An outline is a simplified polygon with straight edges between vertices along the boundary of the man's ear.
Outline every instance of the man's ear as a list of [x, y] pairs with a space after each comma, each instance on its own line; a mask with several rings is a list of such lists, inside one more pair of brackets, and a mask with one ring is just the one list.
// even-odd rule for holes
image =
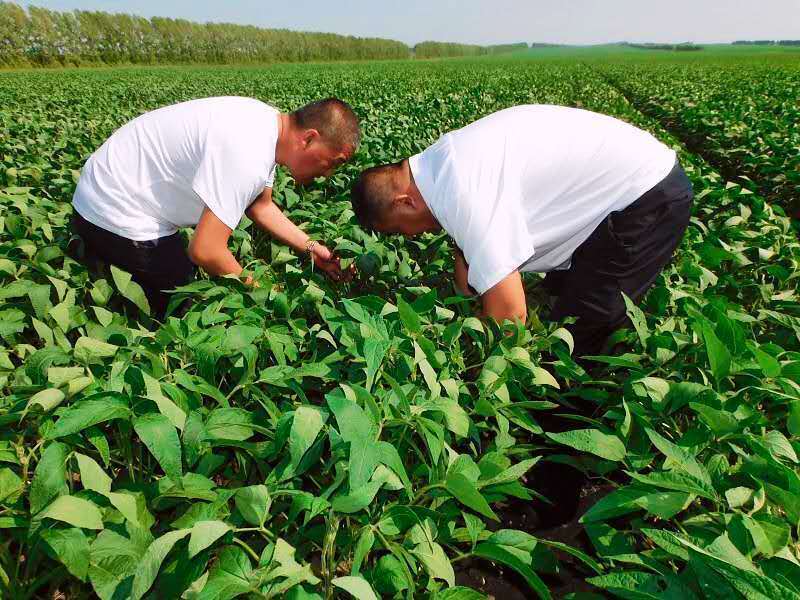
[[302, 132], [301, 137], [301, 145], [304, 150], [314, 142], [318, 140], [320, 136], [318, 130], [314, 129], [307, 129]]
[[415, 201], [413, 197], [406, 193], [401, 193], [394, 196], [392, 204], [395, 209], [400, 209], [406, 211], [413, 210], [417, 208]]

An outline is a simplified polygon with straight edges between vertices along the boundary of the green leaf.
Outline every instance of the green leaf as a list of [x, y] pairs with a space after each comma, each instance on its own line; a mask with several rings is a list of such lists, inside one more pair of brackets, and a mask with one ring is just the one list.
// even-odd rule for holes
[[551, 596], [549, 591], [546, 585], [533, 570], [516, 556], [510, 552], [503, 546], [486, 542], [482, 542], [476, 546], [473, 554], [479, 557], [503, 564], [511, 568], [523, 577], [533, 591], [543, 600], [550, 600]]
[[132, 302], [143, 312], [148, 315], [150, 314], [150, 306], [142, 287], [131, 279], [131, 275], [125, 271], [113, 265], [110, 266], [113, 280], [117, 288], [121, 295]]
[[335, 586], [348, 592], [350, 595], [358, 600], [378, 600], [378, 597], [368, 582], [361, 577], [355, 576], [336, 577], [330, 582]]
[[456, 586], [436, 593], [431, 600], [487, 600], [487, 596], [473, 589], [461, 586]]
[[210, 570], [208, 578], [200, 593], [196, 596], [197, 600], [216, 600], [231, 599], [251, 591], [253, 587], [250, 580], [253, 576], [253, 570], [250, 561], [242, 548], [235, 546], [228, 546], [221, 551], [216, 561]]
[[312, 406], [300, 406], [295, 411], [290, 432], [289, 441], [289, 448], [292, 467], [296, 468], [307, 451], [313, 444], [322, 429], [327, 418], [327, 413], [316, 407]]
[[66, 462], [68, 447], [60, 443], [50, 443], [45, 449], [36, 467], [29, 496], [30, 512], [34, 515], [44, 508], [57, 496], [68, 493], [68, 488], [66, 482]]
[[236, 492], [235, 499], [236, 507], [248, 523], [255, 526], [262, 527], [267, 519], [272, 501], [266, 485], [255, 485], [241, 488]]
[[216, 520], [210, 521], [198, 521], [191, 529], [191, 534], [188, 546], [189, 556], [191, 558], [210, 546], [229, 531], [231, 530], [231, 526], [222, 521]]
[[454, 571], [449, 559], [441, 546], [435, 542], [427, 541], [418, 545], [410, 552], [422, 562], [426, 570], [432, 578], [440, 579], [446, 582], [451, 587], [455, 585], [455, 576]]
[[348, 465], [349, 485], [352, 490], [360, 488], [368, 482], [372, 476], [379, 462], [378, 448], [376, 443], [366, 438], [359, 438], [350, 443], [350, 453]]
[[191, 530], [187, 529], [181, 529], [164, 534], [150, 544], [140, 561], [134, 576], [131, 592], [131, 598], [138, 600], [149, 590], [155, 580], [162, 563], [170, 551], [177, 542], [189, 535]]
[[718, 383], [723, 379], [729, 375], [731, 366], [731, 355], [728, 349], [719, 339], [716, 335], [712, 327], [705, 322], [702, 327], [702, 332], [706, 348], [707, 355], [713, 376]]
[[130, 417], [130, 410], [126, 401], [118, 396], [83, 400], [67, 408], [53, 427], [44, 438], [53, 439], [68, 436], [103, 422], [116, 419], [124, 419]]
[[78, 361], [88, 364], [101, 363], [103, 358], [109, 358], [115, 355], [120, 347], [89, 337], [83, 336], [78, 339], [74, 346], [73, 354]]
[[58, 406], [66, 398], [65, 394], [61, 390], [54, 388], [48, 388], [37, 393], [30, 398], [25, 408], [26, 413], [34, 406], [38, 406], [45, 412], [49, 412]]
[[89, 457], [79, 453], [75, 453], [75, 457], [78, 463], [81, 480], [84, 489], [95, 491], [103, 495], [107, 495], [111, 490], [112, 480], [103, 470], [98, 463]]
[[671, 519], [680, 512], [686, 508], [694, 500], [695, 495], [683, 492], [659, 492], [645, 495], [634, 500], [634, 504], [646, 510], [647, 512], [665, 520]]
[[381, 480], [376, 480], [368, 483], [355, 490], [351, 490], [349, 494], [335, 497], [332, 502], [332, 509], [337, 512], [346, 513], [355, 513], [365, 508], [371, 504], [377, 493], [385, 482]]
[[446, 489], [461, 503], [482, 515], [499, 522], [499, 519], [473, 483], [460, 472], [452, 472], [447, 475], [446, 482]]
[[254, 432], [251, 426], [253, 421], [252, 413], [243, 409], [237, 408], [219, 408], [212, 411], [208, 418], [205, 428], [208, 437], [212, 438], [236, 441], [244, 441], [253, 436]]
[[45, 510], [40, 513], [39, 518], [49, 518], [55, 520], [61, 521], [80, 528], [99, 530], [104, 528], [100, 511], [94, 503], [75, 496], [62, 495], [56, 498]]
[[591, 453], [611, 461], [622, 461], [627, 453], [625, 446], [617, 436], [604, 433], [596, 429], [581, 429], [568, 431], [561, 433], [545, 433], [549, 438], [556, 442], [576, 449], [581, 451]]
[[88, 539], [81, 529], [74, 528], [66, 529], [45, 529], [40, 533], [41, 537], [50, 549], [57, 560], [61, 562], [73, 576], [80, 580], [85, 581], [89, 571], [90, 548]]
[[413, 334], [421, 332], [421, 323], [420, 318], [416, 311], [406, 301], [399, 297], [397, 305], [400, 318], [404, 326], [408, 332]]
[[168, 477], [174, 481], [179, 481], [182, 476], [182, 468], [181, 447], [177, 432], [174, 426], [167, 417], [159, 413], [153, 413], [138, 417], [134, 422], [134, 429], [141, 440], [156, 459]]
[[358, 575], [360, 571], [361, 566], [368, 555], [374, 544], [375, 538], [375, 534], [371, 526], [367, 526], [363, 528], [362, 532], [359, 536], [354, 549], [353, 556], [353, 560], [351, 570], [351, 575]]

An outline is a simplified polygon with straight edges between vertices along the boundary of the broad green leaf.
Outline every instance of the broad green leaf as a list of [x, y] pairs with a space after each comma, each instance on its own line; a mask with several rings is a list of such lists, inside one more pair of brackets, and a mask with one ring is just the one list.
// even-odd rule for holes
[[89, 540], [80, 528], [69, 528], [67, 529], [45, 529], [40, 534], [42, 538], [54, 555], [67, 569], [72, 575], [82, 581], [86, 580], [89, 568], [90, 552]]
[[135, 573], [131, 593], [131, 598], [138, 600], [143, 597], [152, 585], [166, 556], [177, 542], [189, 535], [191, 530], [187, 529], [183, 529], [168, 532], [151, 543], [142, 557]]
[[99, 530], [104, 528], [100, 511], [95, 504], [87, 500], [74, 496], [63, 495], [58, 497], [40, 513], [39, 518], [49, 518], [55, 520], [61, 521], [80, 528]]
[[426, 570], [432, 578], [443, 580], [451, 587], [455, 585], [455, 574], [451, 563], [449, 559], [439, 543], [427, 541], [418, 545], [410, 552], [422, 562]]
[[331, 582], [334, 586], [344, 590], [354, 598], [358, 600], [378, 600], [378, 597], [368, 582], [361, 577], [355, 576], [344, 576], [332, 579]]
[[365, 559], [373, 547], [375, 539], [375, 534], [373, 529], [371, 526], [364, 527], [359, 536], [354, 549], [353, 556], [353, 561], [351, 569], [351, 575], [358, 575]]
[[731, 355], [728, 349], [719, 339], [714, 332], [713, 328], [708, 324], [703, 324], [702, 331], [709, 363], [711, 367], [712, 374], [717, 382], [721, 381], [730, 374], [731, 362]]
[[55, 388], [48, 388], [37, 393], [31, 397], [26, 406], [25, 411], [26, 413], [34, 406], [39, 406], [44, 412], [48, 412], [56, 408], [66, 397], [63, 391]]
[[152, 413], [138, 417], [134, 422], [134, 429], [141, 440], [156, 459], [166, 475], [174, 481], [179, 481], [182, 476], [182, 470], [181, 447], [177, 432], [174, 426], [165, 415]]
[[303, 456], [313, 444], [322, 429], [327, 418], [327, 414], [319, 408], [311, 406], [300, 406], [295, 411], [289, 438], [289, 448], [292, 466], [296, 468], [299, 464]]
[[195, 523], [191, 529], [191, 533], [188, 548], [190, 558], [195, 556], [200, 552], [210, 546], [229, 531], [231, 530], [231, 526], [224, 522], [216, 520], [217, 521], [202, 521]]
[[588, 452], [609, 460], [622, 461], [627, 454], [625, 446], [617, 436], [604, 433], [596, 429], [581, 429], [568, 431], [561, 433], [549, 433], [545, 434], [552, 440], [584, 452]]
[[130, 410], [127, 402], [120, 397], [115, 396], [83, 400], [72, 405], [63, 412], [53, 428], [48, 432], [46, 439], [53, 439], [74, 434], [97, 424], [116, 419], [127, 419], [130, 415]]
[[458, 501], [476, 512], [496, 521], [500, 520], [478, 490], [476, 486], [461, 473], [456, 472], [454, 473], [449, 473], [446, 479], [446, 488]]
[[118, 267], [111, 265], [112, 278], [117, 288], [121, 295], [135, 304], [140, 310], [146, 314], [150, 315], [150, 308], [149, 303], [142, 287], [131, 279], [131, 275]]
[[248, 523], [258, 527], [262, 527], [267, 519], [272, 501], [266, 485], [255, 485], [241, 488], [236, 492], [235, 499], [236, 507]]
[[523, 577], [531, 589], [543, 600], [548, 600], [552, 597], [546, 585], [536, 573], [516, 556], [503, 546], [490, 543], [484, 542], [477, 545], [473, 552], [477, 556], [506, 565], [514, 570]]
[[35, 470], [29, 496], [30, 512], [34, 515], [44, 508], [57, 496], [68, 493], [66, 481], [66, 463], [68, 447], [60, 443], [51, 443], [44, 450]]
[[206, 422], [205, 430], [208, 436], [212, 438], [239, 441], [244, 441], [250, 438], [255, 433], [251, 426], [253, 422], [252, 413], [240, 408], [217, 408], [211, 412]]
[[93, 364], [101, 362], [103, 358], [109, 358], [115, 355], [119, 347], [96, 339], [84, 336], [79, 338], [75, 344], [73, 352], [76, 359], [81, 362], [87, 364]]
[[103, 495], [107, 495], [111, 490], [112, 480], [93, 459], [85, 455], [79, 453], [75, 453], [75, 457], [78, 463], [81, 480], [84, 489], [95, 491]]
[[399, 297], [398, 298], [397, 308], [400, 318], [404, 326], [408, 332], [413, 334], [421, 332], [421, 323], [420, 318], [416, 311], [406, 301]]

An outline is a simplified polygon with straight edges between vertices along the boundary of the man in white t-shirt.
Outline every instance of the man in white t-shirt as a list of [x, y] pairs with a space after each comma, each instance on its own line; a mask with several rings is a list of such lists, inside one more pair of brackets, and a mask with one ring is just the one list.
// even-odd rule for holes
[[[245, 213], [256, 225], [299, 252], [308, 252], [317, 266], [336, 281], [346, 275], [329, 249], [315, 241], [293, 224], [273, 201], [272, 190], [276, 164], [286, 167], [298, 183], [305, 184], [317, 177], [327, 176], [352, 157], [361, 140], [358, 119], [348, 104], [334, 98], [314, 102], [287, 114], [255, 99], [239, 97], [215, 97], [184, 102], [145, 113], [118, 129], [88, 160], [81, 173], [73, 199], [75, 232], [83, 239], [87, 256], [125, 268], [143, 288], [156, 313], [163, 316], [169, 296], [165, 292], [190, 281], [196, 264], [211, 275], [241, 274], [243, 268], [227, 247], [229, 238]], [[196, 227], [187, 252], [177, 230], [185, 227]]]
[[622, 292], [638, 301], [668, 262], [688, 226], [692, 196], [691, 184], [676, 160], [676, 153], [647, 133], [612, 117], [572, 108], [534, 104], [502, 110], [445, 135], [423, 152], [399, 163], [366, 170], [353, 188], [352, 200], [357, 219], [369, 230], [410, 236], [444, 229], [455, 241], [455, 277], [458, 290], [467, 293], [471, 288], [481, 295], [482, 315], [499, 319], [526, 319], [527, 309], [520, 271], [548, 272], [544, 285], [556, 298], [550, 315], [556, 319], [571, 316], [579, 318], [572, 329], [578, 356], [599, 353], [608, 335], [625, 322], [626, 312]]

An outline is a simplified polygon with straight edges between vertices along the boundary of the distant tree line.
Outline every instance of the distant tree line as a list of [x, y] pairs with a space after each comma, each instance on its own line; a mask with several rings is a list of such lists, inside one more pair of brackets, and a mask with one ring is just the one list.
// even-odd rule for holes
[[414, 46], [413, 50], [415, 58], [434, 58], [451, 57], [478, 56], [508, 53], [528, 49], [528, 45], [525, 41], [517, 43], [485, 46], [445, 42], [425, 41]]
[[692, 43], [670, 44], [663, 44], [649, 43], [637, 44], [625, 42], [620, 45], [638, 49], [655, 50], [678, 51], [696, 51], [703, 50], [703, 46], [697, 45]]
[[374, 38], [362, 38], [324, 33], [299, 32], [222, 23], [199, 24], [185, 20], [155, 17], [150, 19], [132, 15], [85, 11], [61, 12], [35, 7], [26, 10], [12, 2], [0, 2], [0, 66], [44, 66], [102, 64], [206, 63], [210, 64], [340, 60], [349, 59], [386, 59], [409, 58], [409, 47], [398, 41]]
[[739, 40], [734, 42], [733, 41], [733, 45], [765, 45], [788, 46], [800, 46], [800, 40]]

